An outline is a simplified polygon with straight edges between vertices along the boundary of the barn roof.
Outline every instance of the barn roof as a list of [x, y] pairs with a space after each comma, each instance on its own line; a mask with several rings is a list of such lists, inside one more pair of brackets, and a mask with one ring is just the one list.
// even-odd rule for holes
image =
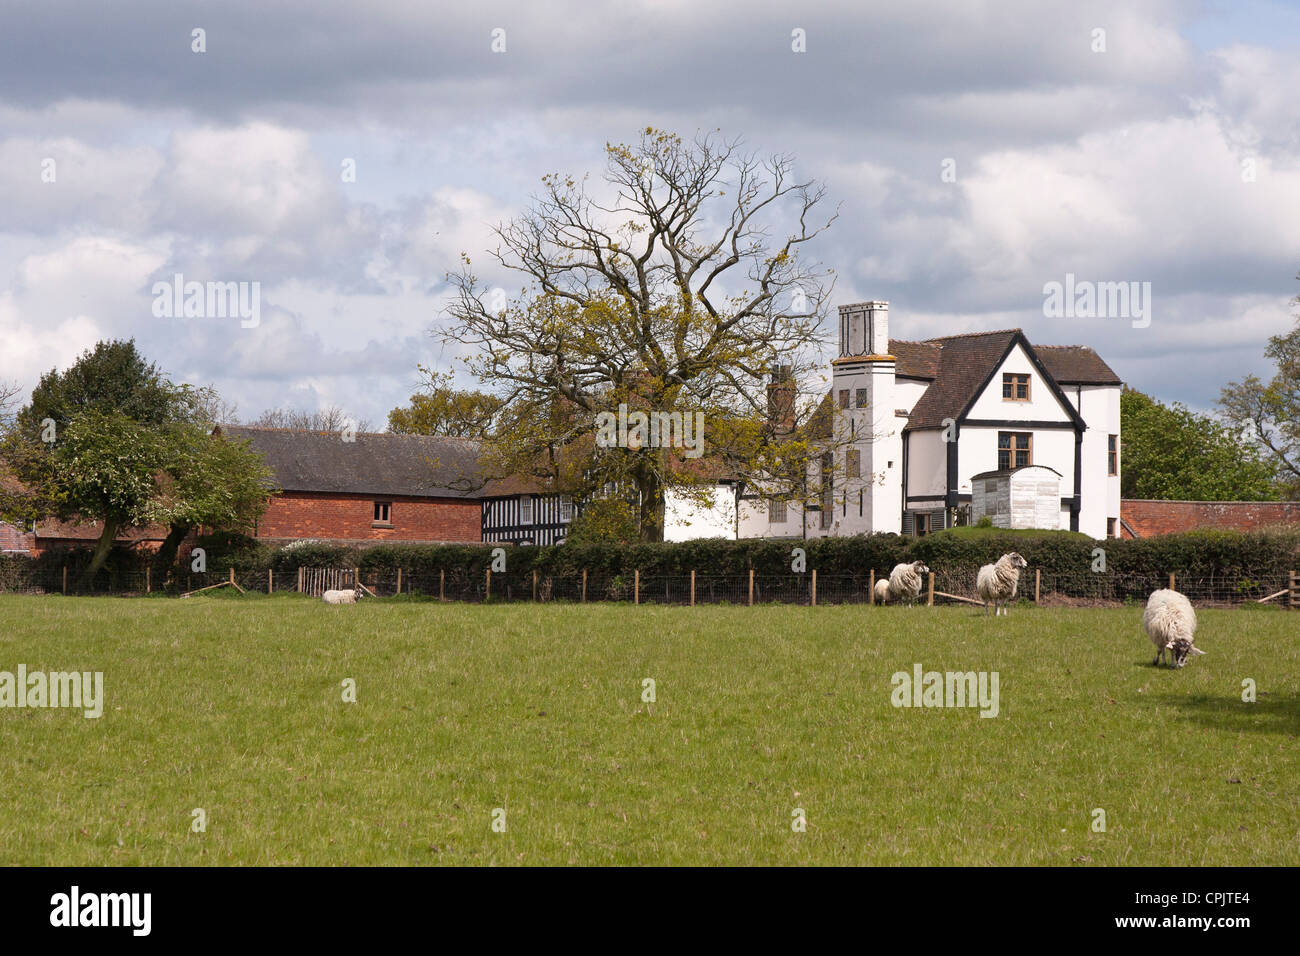
[[247, 439], [272, 470], [277, 487], [286, 491], [427, 497], [479, 498], [493, 489], [483, 487], [477, 442], [467, 439], [395, 434], [356, 433], [354, 441], [344, 441], [340, 433], [241, 426], [221, 426], [221, 433], [235, 439]]

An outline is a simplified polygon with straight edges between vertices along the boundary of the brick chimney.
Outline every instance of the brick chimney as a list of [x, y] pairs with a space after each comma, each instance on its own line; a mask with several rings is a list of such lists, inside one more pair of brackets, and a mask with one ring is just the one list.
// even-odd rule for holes
[[795, 404], [796, 392], [791, 365], [778, 365], [772, 373], [771, 380], [767, 387], [768, 417], [776, 433], [783, 436], [792, 433], [795, 425]]
[[887, 355], [889, 350], [888, 301], [868, 301], [839, 306], [840, 332], [839, 357], [851, 357], [871, 355]]

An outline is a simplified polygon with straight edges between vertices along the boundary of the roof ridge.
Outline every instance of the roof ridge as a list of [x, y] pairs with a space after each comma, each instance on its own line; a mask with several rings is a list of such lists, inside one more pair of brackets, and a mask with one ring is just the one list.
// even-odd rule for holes
[[1009, 328], [1011, 329], [989, 330], [973, 332], [959, 333], [951, 335], [935, 337], [927, 340], [923, 340], [923, 344], [927, 344], [944, 341], [949, 339], [968, 338], [983, 336], [1014, 334], [1019, 333], [1023, 334], [1023, 330], [1019, 328]]

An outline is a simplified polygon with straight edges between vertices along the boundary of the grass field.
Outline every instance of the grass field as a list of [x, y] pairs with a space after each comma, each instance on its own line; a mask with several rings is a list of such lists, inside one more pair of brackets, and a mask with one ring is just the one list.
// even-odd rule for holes
[[[1196, 644], [1209, 652], [1179, 671], [1151, 667], [1152, 648], [1140, 631], [1140, 610], [1013, 608], [1009, 619], [984, 618], [973, 608], [472, 606], [389, 600], [333, 608], [303, 597], [128, 600], [0, 596], [0, 671], [103, 671], [105, 712], [97, 721], [70, 709], [0, 709], [0, 864], [136, 864], [1300, 864], [1300, 616], [1277, 610], [1203, 611]], [[975, 709], [894, 708], [890, 675], [919, 663], [927, 670], [998, 671], [1001, 712], [988, 720]], [[1241, 701], [1245, 677], [1257, 683], [1258, 702]], [[806, 833], [791, 830], [795, 807], [806, 811]], [[191, 830], [193, 809], [206, 811], [206, 832]], [[642, 702], [644, 678], [654, 679], [656, 703]], [[343, 702], [343, 680], [356, 681], [356, 703]], [[1095, 807], [1106, 813], [1106, 832], [1092, 832]], [[495, 808], [505, 810], [505, 833], [491, 828]]]

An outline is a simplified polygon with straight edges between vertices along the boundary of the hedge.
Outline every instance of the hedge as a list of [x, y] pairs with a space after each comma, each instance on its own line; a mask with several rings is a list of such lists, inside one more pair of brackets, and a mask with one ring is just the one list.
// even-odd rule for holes
[[[673, 543], [618, 545], [596, 544], [506, 548], [510, 573], [580, 574], [583, 569], [596, 574], [629, 574], [635, 569], [651, 575], [720, 574], [780, 574], [792, 571], [793, 548], [805, 550], [807, 568], [823, 574], [885, 572], [901, 561], [921, 559], [934, 570], [974, 569], [1014, 549], [1043, 574], [1091, 571], [1098, 547], [1104, 549], [1107, 572], [1146, 574], [1277, 574], [1300, 568], [1300, 528], [1253, 532], [1202, 530], [1147, 539], [1098, 541], [1082, 534], [1059, 531], [1014, 531], [970, 527], [941, 531], [918, 539], [888, 534], [797, 540], [750, 539], [739, 541], [712, 539]], [[279, 549], [236, 535], [213, 535], [197, 541], [206, 551], [208, 571], [294, 571], [299, 567], [359, 567], [368, 571], [437, 571], [477, 573], [488, 567], [494, 546], [479, 544], [451, 545], [387, 544], [358, 548], [326, 542], [301, 542]], [[90, 549], [46, 554], [38, 561], [16, 556], [4, 556], [0, 569], [23, 566], [50, 569], [68, 565], [70, 574], [86, 565]], [[135, 552], [114, 548], [101, 582], [142, 568], [148, 557]]]

